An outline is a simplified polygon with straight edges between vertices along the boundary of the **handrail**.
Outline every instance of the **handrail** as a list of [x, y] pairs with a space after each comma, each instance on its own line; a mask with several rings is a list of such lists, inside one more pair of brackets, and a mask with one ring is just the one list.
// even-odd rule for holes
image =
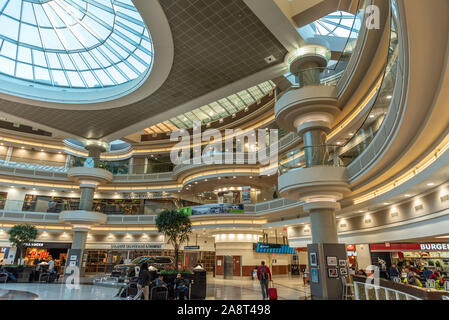
[[360, 126], [348, 141], [342, 146], [340, 155], [346, 166], [347, 166], [357, 159], [367, 148], [377, 134], [384, 123], [388, 110], [393, 101], [394, 85], [396, 80], [398, 69], [398, 55], [399, 45], [397, 39], [397, 26], [394, 14], [394, 10], [391, 10], [390, 17], [391, 21], [390, 44], [388, 47], [388, 57], [386, 61], [380, 87], [376, 94], [375, 99], [369, 111], [365, 113], [365, 118]]
[[[346, 66], [352, 55], [354, 47], [354, 40], [358, 41], [359, 30], [356, 29], [357, 26], [362, 25], [363, 18], [368, 1], [369, 0], [359, 0], [357, 4], [357, 8], [352, 25], [341, 54], [336, 62], [331, 66], [312, 68], [300, 72], [300, 74], [309, 72], [312, 70], [317, 70], [322, 75], [320, 78], [320, 84], [323, 85], [337, 86], [338, 82], [342, 77], [346, 68]], [[288, 80], [293, 84], [290, 88], [280, 95], [276, 97], [277, 101], [282, 95], [289, 93], [287, 92], [301, 88], [308, 84], [299, 83], [295, 80], [299, 78], [299, 74], [293, 74], [289, 73], [286, 77], [288, 79], [294, 77], [294, 81]]]
[[426, 288], [422, 288], [388, 280], [369, 278], [361, 276], [353, 276], [354, 292], [356, 300], [442, 300], [444, 296], [449, 298], [449, 292]]

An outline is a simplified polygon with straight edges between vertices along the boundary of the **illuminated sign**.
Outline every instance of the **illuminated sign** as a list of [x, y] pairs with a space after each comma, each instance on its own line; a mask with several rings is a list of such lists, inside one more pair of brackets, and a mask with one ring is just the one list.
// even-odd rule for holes
[[292, 248], [287, 245], [276, 244], [262, 243], [255, 243], [254, 245], [254, 249], [256, 252], [265, 253], [271, 253], [290, 254], [296, 254], [296, 249]]
[[445, 251], [449, 250], [449, 244], [447, 243], [432, 243], [430, 244], [420, 244], [421, 251], [422, 250], [434, 250], [439, 251], [443, 250]]

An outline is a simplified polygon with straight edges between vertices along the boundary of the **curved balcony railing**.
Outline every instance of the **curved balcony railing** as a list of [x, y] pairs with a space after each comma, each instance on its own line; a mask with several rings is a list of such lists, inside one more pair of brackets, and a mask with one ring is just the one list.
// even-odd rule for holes
[[[58, 220], [60, 212], [68, 210], [79, 210], [79, 199], [74, 198], [70, 201], [66, 200], [62, 201], [53, 201], [35, 200], [31, 201], [9, 200], [4, 200], [0, 201], [0, 220], [10, 220], [19, 219], [39, 220], [53, 222]], [[282, 198], [275, 199], [264, 199], [264, 201], [247, 204], [223, 204], [213, 203], [193, 205], [183, 209], [194, 208], [187, 211], [194, 212], [192, 216], [221, 215], [252, 214], [250, 215], [265, 214], [284, 209], [289, 209], [301, 205], [303, 202], [289, 200]], [[94, 202], [93, 211], [100, 212], [108, 215], [108, 220], [119, 222], [134, 220], [131, 217], [127, 218], [119, 218], [119, 216], [127, 217], [134, 216], [140, 217], [140, 221], [148, 223], [148, 219], [143, 217], [153, 217], [166, 210], [175, 210], [176, 206], [172, 203], [166, 204], [151, 204], [145, 203], [145, 207], [140, 204], [140, 200], [124, 202], [126, 200], [116, 200], [116, 203], [104, 203], [100, 200]]]
[[0, 166], [7, 167], [24, 169], [31, 170], [35, 170], [49, 172], [58, 172], [62, 173], [68, 171], [68, 169], [65, 162], [50, 161], [31, 158], [12, 157], [0, 160]]
[[390, 42], [388, 50], [388, 56], [383, 75], [382, 83], [378, 91], [374, 102], [371, 108], [366, 114], [363, 122], [359, 128], [347, 142], [342, 147], [340, 151], [340, 156], [346, 166], [350, 164], [360, 156], [368, 147], [374, 139], [384, 124], [384, 121], [393, 101], [398, 74], [400, 70], [398, 56], [399, 52], [398, 29], [398, 11], [394, 9], [395, 3], [396, 2], [392, 1], [393, 10], [391, 16], [391, 25]]
[[449, 300], [449, 292], [445, 291], [440, 291], [435, 289], [423, 288], [387, 280], [370, 278], [359, 276], [353, 276], [354, 292], [356, 300]]
[[[315, 55], [324, 56], [329, 62], [328, 66], [324, 67], [320, 67], [303, 70], [296, 74], [289, 74], [285, 77], [292, 83], [291, 88], [283, 94], [287, 94], [290, 90], [298, 89], [311, 84], [307, 80], [312, 72], [319, 78], [318, 84], [323, 85], [336, 86], [342, 77], [358, 41], [359, 40], [358, 35], [365, 16], [365, 10], [370, 1], [366, 0], [359, 0], [357, 9], [349, 34], [341, 54], [337, 60], [331, 60], [330, 51], [326, 52], [322, 52], [322, 49], [316, 49]], [[314, 52], [306, 52], [302, 55], [312, 54]], [[309, 50], [313, 50], [312, 46]]]
[[317, 166], [327, 166], [338, 167], [345, 166], [339, 155], [340, 146], [328, 145], [322, 145], [320, 146], [308, 146], [301, 148], [296, 148], [281, 156], [279, 160], [278, 170], [278, 174], [281, 175], [289, 171]]

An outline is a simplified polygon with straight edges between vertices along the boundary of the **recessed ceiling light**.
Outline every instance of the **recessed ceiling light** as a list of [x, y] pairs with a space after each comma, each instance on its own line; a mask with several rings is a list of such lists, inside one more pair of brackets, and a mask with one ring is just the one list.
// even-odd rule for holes
[[432, 183], [428, 183], [427, 186], [434, 186], [436, 184]]

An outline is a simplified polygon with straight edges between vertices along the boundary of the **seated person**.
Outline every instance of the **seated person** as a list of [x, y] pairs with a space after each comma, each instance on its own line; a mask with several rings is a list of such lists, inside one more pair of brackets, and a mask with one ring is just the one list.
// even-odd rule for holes
[[422, 287], [422, 285], [417, 276], [415, 272], [408, 268], [406, 268], [405, 271], [407, 274], [406, 282], [410, 285]]
[[430, 278], [430, 276], [434, 273], [431, 270], [426, 267], [424, 267], [423, 275], [426, 280]]
[[1, 273], [7, 274], [10, 279], [14, 282], [17, 282], [17, 278], [13, 275], [15, 274], [13, 274], [5, 269], [6, 268], [1, 268], [0, 270], [0, 274]]
[[167, 287], [167, 285], [163, 280], [163, 275], [161, 274], [159, 274], [157, 279], [154, 282], [155, 287]]
[[396, 266], [395, 264], [392, 264], [389, 270], [390, 278], [392, 280], [399, 277], [399, 271]]
[[359, 269], [356, 273], [358, 275], [367, 277], [365, 276], [367, 276], [364, 270], [363, 269]]
[[174, 281], [174, 287], [177, 301], [178, 300], [180, 299], [180, 294], [183, 293], [182, 297], [186, 298], [188, 289], [185, 279], [183, 279], [181, 274], [179, 273], [178, 272], [177, 277]]
[[433, 275], [430, 275], [429, 279], [434, 280], [441, 286], [443, 286], [445, 282], [445, 280], [443, 276], [442, 277], [438, 271], [439, 270], [435, 270], [432, 274]]

